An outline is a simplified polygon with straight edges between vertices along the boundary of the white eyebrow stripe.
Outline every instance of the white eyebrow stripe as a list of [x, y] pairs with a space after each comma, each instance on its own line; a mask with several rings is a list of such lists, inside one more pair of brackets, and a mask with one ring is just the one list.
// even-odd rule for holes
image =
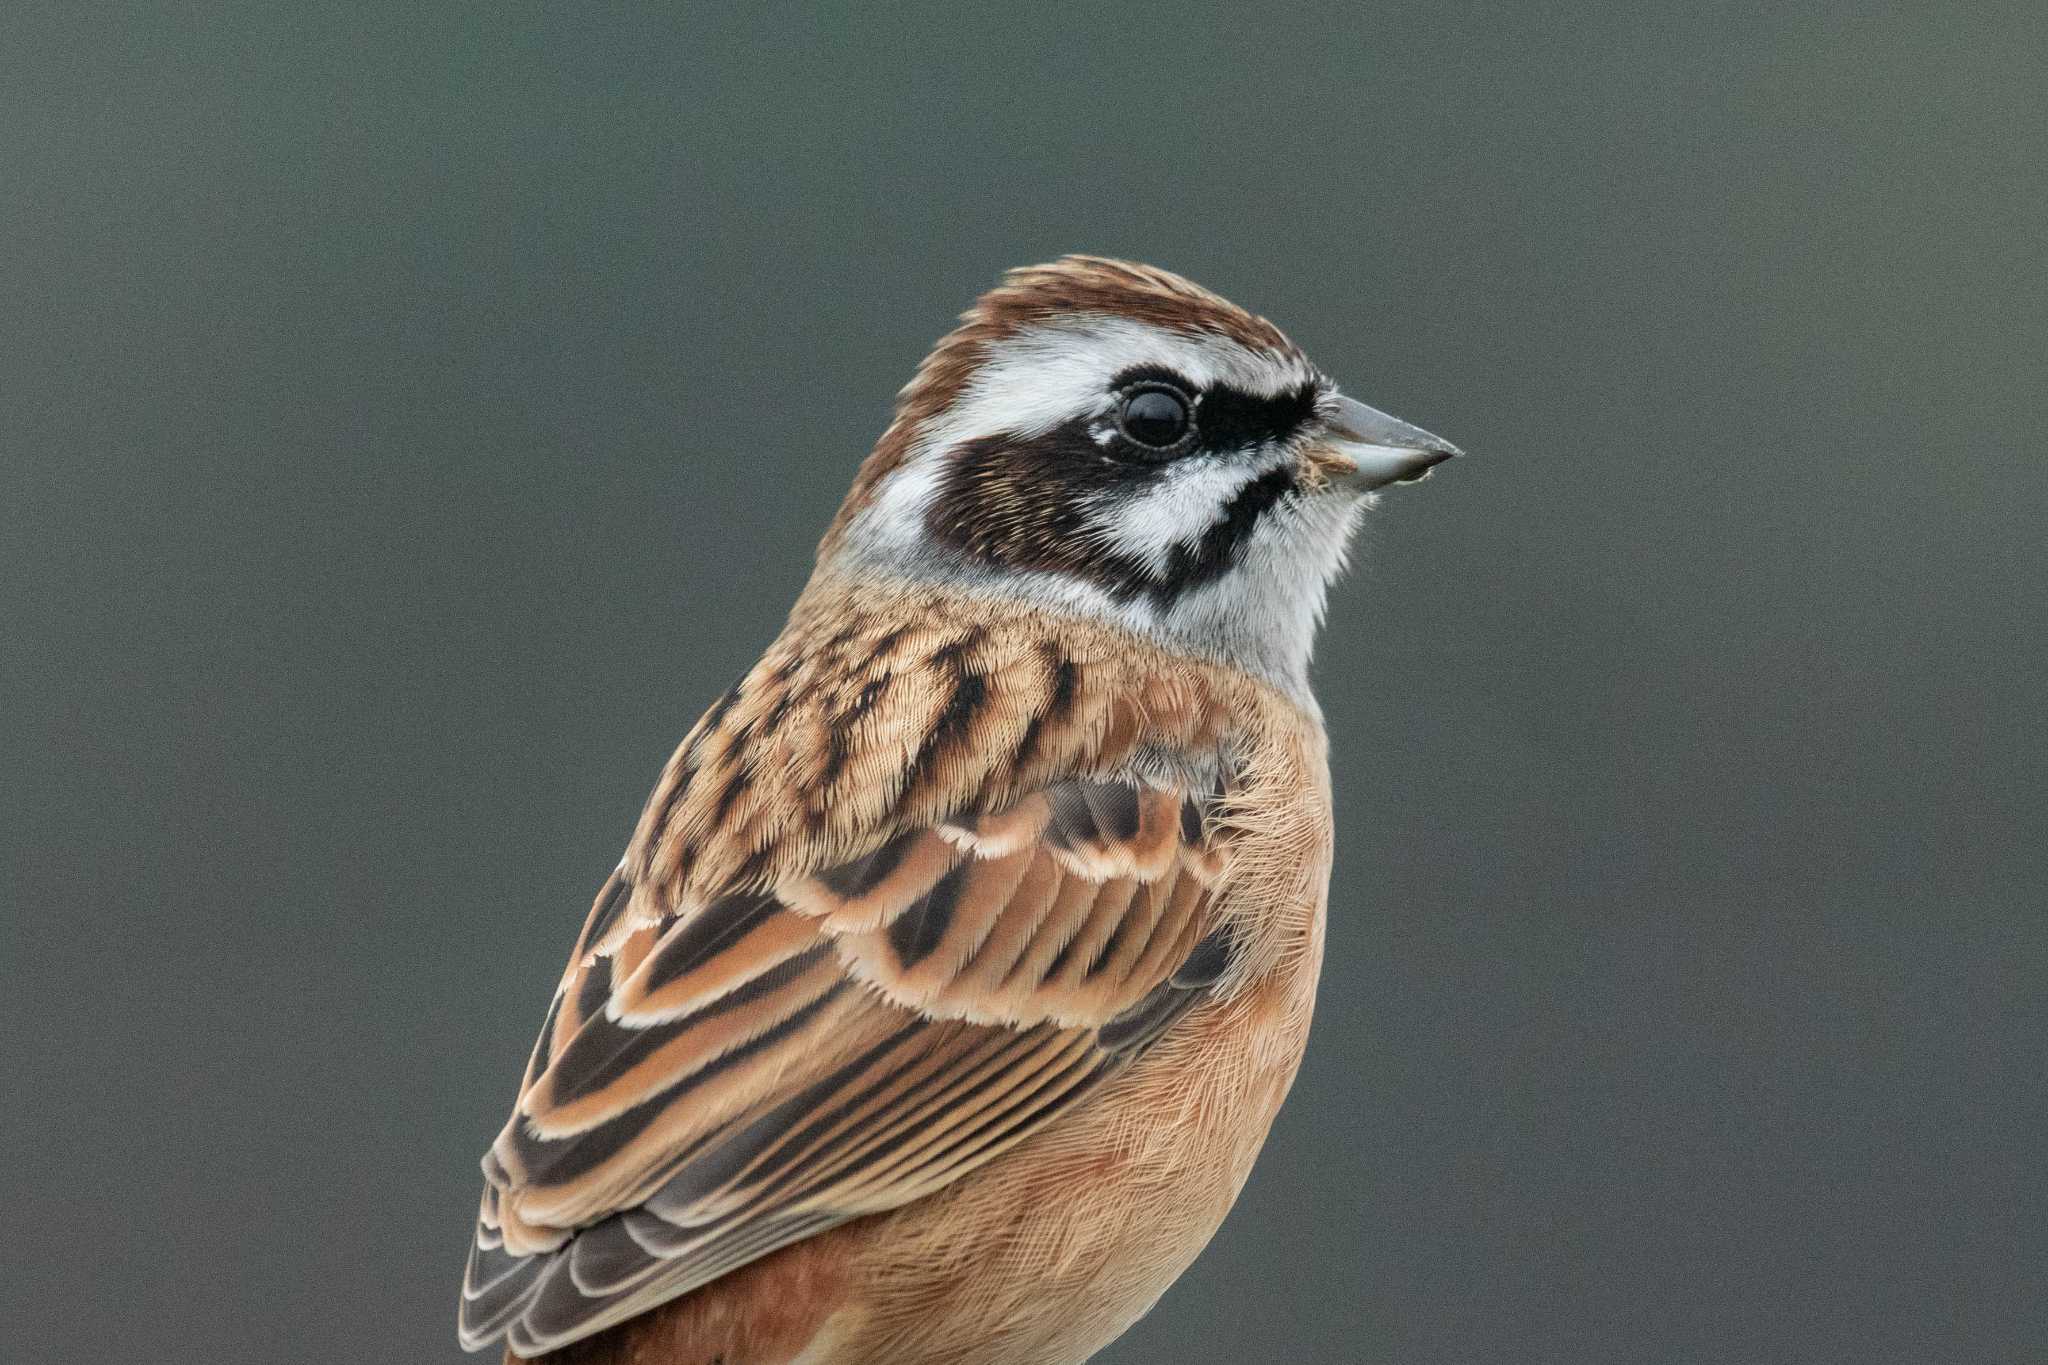
[[1074, 419], [1106, 412], [1112, 397], [1108, 384], [1118, 374], [1139, 367], [1158, 367], [1179, 374], [1197, 389], [1225, 385], [1261, 397], [1276, 397], [1316, 381], [1314, 370], [1297, 355], [1256, 351], [1220, 335], [1192, 335], [1108, 315], [1086, 315], [1024, 329], [990, 346], [989, 354], [948, 409], [922, 432], [919, 449], [942, 448], [973, 437], [1004, 433], [1032, 436]]

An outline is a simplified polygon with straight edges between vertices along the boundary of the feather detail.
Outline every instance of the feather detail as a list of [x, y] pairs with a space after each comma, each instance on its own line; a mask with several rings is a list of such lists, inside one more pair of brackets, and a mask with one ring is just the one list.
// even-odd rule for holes
[[1081, 631], [986, 621], [972, 604], [927, 599], [912, 610], [869, 589], [830, 612], [801, 608], [784, 640], [691, 731], [654, 790], [624, 861], [597, 898], [536, 1046], [515, 1112], [484, 1163], [488, 1181], [465, 1285], [460, 1334], [473, 1347], [502, 1334], [523, 1354], [552, 1349], [853, 1217], [894, 1207], [953, 1181], [1029, 1137], [1169, 1033], [1187, 1012], [1229, 993], [1287, 948], [1245, 926], [1226, 895], [1236, 884], [1242, 733], [1232, 716], [1271, 709], [1244, 679]]

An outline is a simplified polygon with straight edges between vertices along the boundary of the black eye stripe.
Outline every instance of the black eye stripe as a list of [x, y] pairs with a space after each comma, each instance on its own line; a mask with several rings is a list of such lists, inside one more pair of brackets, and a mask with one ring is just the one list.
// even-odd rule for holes
[[1255, 394], [1227, 385], [1213, 385], [1204, 390], [1174, 371], [1158, 366], [1139, 366], [1118, 373], [1110, 387], [1123, 394], [1148, 385], [1170, 386], [1191, 397], [1196, 434], [1192, 448], [1217, 453], [1243, 449], [1287, 438], [1314, 416], [1319, 387], [1307, 381], [1294, 389], [1272, 396]]
[[1317, 391], [1314, 385], [1304, 385], [1295, 391], [1274, 397], [1261, 397], [1230, 388], [1212, 388], [1204, 393], [1197, 409], [1203, 445], [1215, 449], [1241, 448], [1290, 436], [1314, 415]]

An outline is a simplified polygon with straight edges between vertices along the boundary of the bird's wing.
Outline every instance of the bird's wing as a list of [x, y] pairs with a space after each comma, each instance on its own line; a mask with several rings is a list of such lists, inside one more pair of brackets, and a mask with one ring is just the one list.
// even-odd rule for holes
[[860, 1215], [899, 1206], [958, 1178], [1045, 1124], [1199, 1003], [1227, 969], [1233, 945], [1211, 896], [1228, 856], [1221, 791], [1187, 781], [1063, 777], [897, 831], [847, 860], [647, 917], [624, 866], [598, 897], [532, 1057], [513, 1117], [485, 1161], [488, 1182], [465, 1278], [459, 1330], [471, 1349], [504, 1334], [523, 1355], [549, 1349], [622, 1320], [789, 1243]]

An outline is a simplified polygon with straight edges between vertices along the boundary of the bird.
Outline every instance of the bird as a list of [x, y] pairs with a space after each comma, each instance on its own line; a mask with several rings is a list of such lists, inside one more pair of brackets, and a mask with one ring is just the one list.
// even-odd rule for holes
[[1241, 1190], [1301, 1062], [1320, 970], [1334, 841], [1327, 737], [1308, 671], [1327, 596], [1369, 506], [1458, 453], [1449, 442], [1346, 396], [1278, 327], [1176, 274], [1144, 264], [1078, 254], [1006, 273], [920, 365], [820, 543], [812, 576], [762, 659], [700, 717], [668, 761], [578, 935], [503, 1129], [492, 1144], [458, 1309], [461, 1345], [565, 1365], [1075, 1365], [1131, 1328], [1207, 1245]]

